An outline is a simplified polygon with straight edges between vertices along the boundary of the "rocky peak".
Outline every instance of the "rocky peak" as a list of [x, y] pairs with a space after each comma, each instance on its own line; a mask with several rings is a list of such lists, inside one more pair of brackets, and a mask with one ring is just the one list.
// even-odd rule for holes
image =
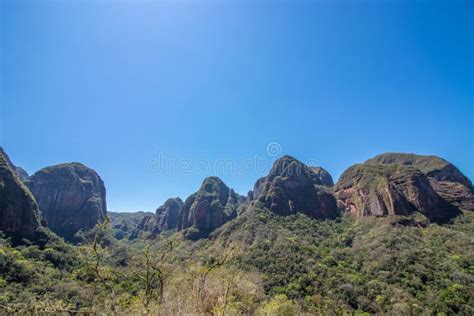
[[27, 171], [22, 168], [18, 166], [15, 166], [15, 170], [14, 170], [17, 175], [20, 179], [20, 180], [25, 181], [29, 176], [27, 172]]
[[23, 181], [27, 179], [29, 175], [28, 174], [24, 169], [20, 167], [13, 164], [9, 157], [5, 152], [1, 146], [0, 149], [2, 151], [4, 158], [6, 162], [12, 170], [18, 177], [21, 181]]
[[155, 219], [155, 231], [160, 232], [164, 230], [176, 229], [178, 223], [179, 213], [184, 204], [182, 200], [178, 197], [174, 198], [171, 198], [165, 201], [165, 203], [156, 210]]
[[207, 237], [210, 233], [231, 219], [237, 217], [237, 209], [238, 205], [243, 198], [237, 194], [231, 189], [218, 177], [208, 177], [203, 182], [199, 190], [187, 198], [179, 213], [178, 226], [178, 230], [184, 230], [184, 235], [190, 239], [198, 239], [203, 237]]
[[384, 153], [366, 161], [366, 164], [375, 165], [381, 165], [394, 164], [412, 166], [416, 168], [426, 175], [435, 191], [444, 199], [448, 202], [462, 209], [467, 210], [474, 211], [474, 189], [471, 181], [466, 176], [461, 173], [459, 169], [449, 162], [437, 156], [429, 156], [406, 153]]
[[375, 165], [365, 163], [352, 166], [343, 173], [335, 187], [335, 194], [341, 206], [349, 212], [361, 216], [407, 215], [417, 212], [434, 221], [445, 221], [458, 214], [459, 210], [445, 201], [435, 192], [425, 174], [412, 166], [395, 164]]
[[20, 243], [25, 239], [37, 242], [48, 238], [47, 232], [44, 228], [46, 223], [42, 222], [38, 206], [34, 198], [30, 192], [25, 186], [14, 171], [13, 166], [8, 156], [0, 146], [0, 230], [4, 232], [7, 236], [11, 237], [14, 243]]
[[32, 175], [25, 183], [36, 198], [43, 216], [48, 222], [49, 227], [55, 232], [69, 241], [76, 241], [74, 236], [79, 230], [92, 228], [98, 221], [102, 221], [106, 216], [106, 192], [104, 184], [102, 180], [94, 170], [80, 163], [66, 163], [44, 168]]
[[323, 169], [317, 170], [321, 172], [318, 174], [311, 168], [291, 156], [283, 156], [274, 163], [271, 170], [267, 176], [259, 179], [254, 186], [253, 195], [253, 199], [257, 199], [263, 206], [280, 215], [288, 215], [296, 213], [302, 213], [314, 218], [324, 219], [336, 217], [338, 213], [336, 202], [329, 189], [325, 187], [328, 183], [327, 178], [323, 181], [321, 175]]
[[334, 182], [332, 177], [329, 173], [328, 171], [321, 167], [310, 167], [311, 171], [316, 175], [316, 177], [315, 181], [319, 182], [324, 186], [330, 187], [334, 186]]

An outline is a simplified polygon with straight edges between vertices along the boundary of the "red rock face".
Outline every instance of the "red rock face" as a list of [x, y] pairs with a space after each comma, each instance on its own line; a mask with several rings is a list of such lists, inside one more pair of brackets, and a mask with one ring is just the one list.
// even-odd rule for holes
[[458, 208], [463, 210], [474, 211], [474, 188], [471, 181], [465, 176], [451, 163], [439, 157], [400, 153], [386, 153], [368, 160], [365, 164], [378, 165], [383, 165], [394, 164], [411, 166], [418, 169], [427, 176], [433, 188], [444, 200]]
[[102, 221], [106, 215], [106, 195], [104, 183], [95, 171], [79, 163], [73, 163], [58, 165], [42, 169], [30, 177], [25, 183], [33, 194], [38, 202], [42, 216], [46, 219], [50, 228], [59, 235], [70, 241], [76, 241], [74, 236], [79, 230], [92, 228], [98, 221]]
[[459, 211], [440, 197], [433, 188], [425, 175], [420, 171], [413, 167], [401, 165], [378, 165], [362, 164], [353, 166], [344, 172], [336, 185], [334, 190], [340, 206], [347, 211], [358, 216], [373, 216], [406, 215], [418, 212], [435, 221], [445, 221], [457, 215]]
[[23, 239], [28, 239], [35, 242], [49, 237], [39, 229], [45, 226], [42, 225], [39, 209], [34, 198], [15, 173], [8, 157], [0, 146], [0, 231], [3, 231], [7, 236], [12, 237], [14, 243], [21, 243]]

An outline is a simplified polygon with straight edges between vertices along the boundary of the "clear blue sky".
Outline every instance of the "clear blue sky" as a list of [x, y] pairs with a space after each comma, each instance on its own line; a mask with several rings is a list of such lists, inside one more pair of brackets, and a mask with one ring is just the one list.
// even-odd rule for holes
[[[62, 162], [79, 161], [97, 170], [106, 183], [110, 211], [153, 210], [170, 196], [186, 197], [197, 189], [204, 177], [215, 173], [238, 192], [245, 195], [262, 172], [250, 166], [244, 173], [212, 169], [217, 159], [231, 159], [239, 169], [252, 158], [273, 159], [267, 152], [267, 144], [278, 142], [277, 153], [290, 154], [302, 160], [316, 162], [330, 171], [335, 179], [349, 166], [383, 152], [394, 151], [440, 155], [453, 163], [474, 180], [473, 108], [474, 92], [473, 1], [232, 1], [155, 2], [145, 1], [4, 1], [0, 2], [1, 52], [0, 141], [14, 162], [31, 173], [42, 167]], [[172, 161], [168, 170], [159, 170], [160, 155]], [[210, 161], [210, 168], [202, 167], [202, 161]]]

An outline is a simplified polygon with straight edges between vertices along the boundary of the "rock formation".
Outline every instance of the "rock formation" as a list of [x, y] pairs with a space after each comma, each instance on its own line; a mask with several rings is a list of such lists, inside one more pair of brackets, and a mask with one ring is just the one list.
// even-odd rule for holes
[[311, 171], [316, 175], [316, 179], [315, 181], [320, 183], [320, 185], [330, 187], [334, 186], [334, 182], [332, 177], [329, 173], [328, 171], [321, 167], [310, 167]]
[[22, 168], [13, 164], [9, 157], [6, 154], [3, 150], [4, 149], [0, 147], [0, 148], [2, 151], [7, 162], [13, 171], [18, 177], [20, 180], [25, 181], [29, 176], [27, 172]]
[[427, 156], [402, 153], [385, 153], [368, 160], [366, 164], [378, 165], [383, 164], [383, 165], [390, 164], [409, 165], [418, 169], [426, 175], [434, 189], [443, 199], [461, 209], [466, 210], [474, 211], [474, 188], [470, 180], [465, 176], [451, 163], [439, 157], [433, 156]]
[[182, 200], [178, 197], [176, 198], [172, 198], [168, 199], [165, 203], [156, 210], [155, 217], [155, 230], [160, 232], [164, 230], [176, 229], [178, 223], [179, 213], [184, 204]]
[[29, 178], [25, 183], [33, 194], [40, 208], [42, 216], [46, 219], [51, 230], [69, 241], [76, 241], [75, 234], [80, 230], [92, 228], [98, 221], [102, 221], [106, 215], [106, 191], [103, 181], [95, 171], [79, 163], [67, 163], [41, 169]]
[[41, 221], [41, 218], [38, 206], [34, 198], [16, 174], [8, 157], [0, 146], [0, 231], [11, 237], [14, 244], [20, 243], [25, 239], [36, 242], [40, 242], [48, 238], [47, 230], [45, 228], [45, 223]]
[[211, 232], [237, 216], [237, 210], [239, 203], [245, 199], [227, 187], [222, 180], [216, 177], [209, 177], [204, 180], [201, 187], [198, 191], [187, 198], [179, 213], [178, 225], [177, 226], [178, 230], [184, 230], [184, 236], [194, 240], [208, 236]]
[[394, 164], [384, 165], [359, 164], [351, 167], [342, 174], [334, 190], [340, 206], [349, 212], [361, 216], [372, 215], [376, 216], [397, 215], [406, 215], [418, 212], [424, 215], [432, 221], [444, 221], [458, 214], [459, 210], [441, 198], [434, 190], [425, 174], [411, 166]]
[[253, 195], [253, 199], [258, 201], [264, 207], [280, 215], [288, 215], [298, 213], [303, 213], [310, 217], [318, 219], [334, 218], [338, 215], [338, 211], [336, 201], [331, 192], [326, 186], [332, 185], [332, 179], [328, 173], [322, 168], [314, 169], [305, 165], [291, 156], [284, 156], [275, 162], [269, 174], [265, 177], [259, 179], [254, 186]]
[[27, 172], [22, 168], [18, 166], [14, 166], [15, 169], [14, 170], [17, 175], [20, 179], [20, 180], [25, 181], [29, 176]]

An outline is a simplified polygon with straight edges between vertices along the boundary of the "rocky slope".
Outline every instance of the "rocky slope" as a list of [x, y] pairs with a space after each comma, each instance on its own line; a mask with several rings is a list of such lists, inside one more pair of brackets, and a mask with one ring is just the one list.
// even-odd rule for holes
[[474, 211], [474, 188], [470, 180], [459, 171], [454, 165], [440, 157], [401, 153], [385, 153], [368, 160], [365, 164], [378, 165], [395, 164], [412, 166], [418, 169], [426, 175], [434, 189], [443, 199], [461, 209], [466, 210]]
[[113, 212], [107, 211], [107, 214], [110, 220], [110, 226], [113, 231], [116, 238], [121, 239], [127, 238], [128, 239], [134, 239], [140, 236], [142, 232], [141, 227], [144, 220], [148, 218], [153, 218], [154, 214], [150, 212], [141, 212], [143, 211], [128, 213]]
[[316, 175], [315, 181], [317, 181], [321, 185], [325, 186], [330, 187], [334, 186], [334, 182], [332, 177], [329, 173], [328, 171], [321, 167], [310, 167], [311, 171]]
[[95, 171], [79, 163], [67, 163], [41, 169], [25, 181], [25, 183], [36, 199], [40, 208], [42, 216], [46, 219], [51, 230], [69, 241], [76, 241], [75, 235], [79, 230], [92, 228], [98, 221], [102, 221], [106, 215], [106, 191], [103, 181]]
[[269, 174], [265, 177], [259, 179], [254, 186], [252, 197], [260, 203], [260, 206], [266, 208], [279, 215], [289, 215], [297, 213], [302, 213], [312, 218], [321, 219], [333, 218], [338, 215], [338, 211], [336, 201], [327, 186], [332, 186], [332, 179], [328, 173], [322, 168], [314, 169], [307, 166], [290, 156], [284, 156], [275, 162]]
[[27, 172], [27, 171], [22, 168], [18, 166], [14, 166], [14, 170], [17, 175], [20, 179], [20, 180], [25, 181], [29, 176]]
[[180, 210], [177, 227], [179, 231], [183, 231], [185, 237], [193, 240], [206, 237], [217, 228], [237, 216], [237, 210], [239, 203], [243, 201], [243, 198], [237, 194], [225, 184], [222, 180], [217, 177], [207, 177], [204, 181], [198, 191], [187, 198], [184, 204]]
[[44, 229], [45, 223], [41, 221], [41, 218], [38, 206], [34, 198], [29, 191], [24, 185], [14, 170], [8, 156], [0, 146], [0, 230], [12, 239], [14, 243], [20, 243], [24, 239], [40, 243], [48, 237], [47, 231]]
[[27, 172], [22, 168], [13, 164], [9, 157], [3, 150], [4, 149], [0, 147], [0, 148], [2, 151], [7, 162], [13, 171], [18, 177], [19, 179], [23, 181], [27, 179], [29, 176]]
[[184, 204], [182, 200], [178, 197], [168, 199], [164, 204], [157, 209], [154, 216], [150, 216], [143, 218], [142, 222], [139, 226], [139, 230], [140, 229], [147, 231], [153, 234], [158, 234], [163, 231], [168, 230], [173, 230], [177, 228], [179, 216], [179, 213]]
[[427, 177], [419, 170], [411, 166], [395, 164], [377, 165], [366, 163], [352, 166], [342, 174], [334, 190], [340, 206], [348, 212], [362, 216], [372, 215], [376, 216], [397, 215], [406, 215], [418, 212], [424, 215], [432, 221], [445, 221], [457, 215], [459, 210], [441, 198], [432, 187]]

